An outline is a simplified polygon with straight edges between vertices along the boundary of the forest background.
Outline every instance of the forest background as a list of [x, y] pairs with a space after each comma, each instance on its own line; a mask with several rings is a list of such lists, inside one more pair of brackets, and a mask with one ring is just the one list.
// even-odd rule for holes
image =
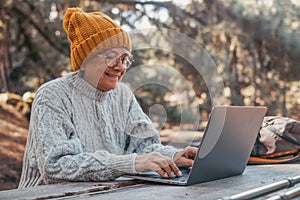
[[[26, 141], [31, 104], [35, 92], [43, 83], [61, 76], [71, 71], [69, 56], [70, 51], [67, 36], [62, 26], [63, 15], [68, 7], [80, 7], [87, 11], [101, 11], [108, 15], [121, 25], [125, 30], [132, 30], [148, 28], [158, 28], [175, 31], [185, 35], [204, 48], [211, 57], [222, 79], [224, 86], [222, 93], [224, 99], [223, 103], [229, 105], [260, 105], [268, 107], [268, 115], [285, 116], [300, 120], [300, 0], [189, 0], [160, 1], [126, 0], [100, 0], [96, 1], [78, 0], [45, 0], [41, 1], [27, 0], [0, 0], [0, 136], [0, 190], [16, 188], [18, 183], [21, 170], [23, 152]], [[162, 84], [158, 84], [150, 81], [138, 88], [134, 92], [143, 109], [151, 118], [159, 129], [172, 129], [183, 123], [183, 129], [189, 130], [191, 124], [196, 120], [201, 130], [201, 123], [206, 121], [212, 105], [208, 88], [203, 78], [187, 60], [176, 53], [159, 49], [140, 49], [132, 52], [136, 61], [132, 69], [138, 66], [165, 66], [170, 67], [179, 72], [185, 79], [176, 79], [164, 71], [152, 70], [147, 67], [136, 77], [130, 77], [136, 79], [162, 80], [176, 87], [177, 93]], [[151, 44], [166, 41], [165, 35], [152, 33], [151, 37], [145, 38]], [[184, 100], [178, 102], [177, 96]], [[192, 112], [195, 107], [198, 113]], [[183, 122], [182, 115], [186, 116]]]

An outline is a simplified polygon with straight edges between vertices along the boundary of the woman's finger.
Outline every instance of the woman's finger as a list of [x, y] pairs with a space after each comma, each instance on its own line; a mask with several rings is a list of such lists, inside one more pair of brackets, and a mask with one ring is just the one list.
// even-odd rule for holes
[[182, 173], [181, 172], [175, 163], [171, 160], [170, 161], [169, 165], [171, 169], [177, 177], [183, 176], [182, 175]]
[[175, 176], [170, 165], [172, 163], [171, 159], [170, 159], [166, 157], [161, 155], [162, 156], [156, 157], [155, 161], [157, 165], [158, 164], [161, 168], [162, 169], [166, 172], [168, 177], [173, 177]]
[[158, 165], [157, 164], [152, 162], [149, 166], [151, 167], [149, 167], [150, 169], [148, 170], [153, 170], [154, 171], [164, 178], [168, 178], [168, 174]]

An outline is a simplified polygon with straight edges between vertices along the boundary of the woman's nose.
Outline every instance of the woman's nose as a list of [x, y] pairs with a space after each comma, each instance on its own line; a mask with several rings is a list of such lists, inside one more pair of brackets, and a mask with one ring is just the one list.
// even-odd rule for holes
[[123, 64], [122, 61], [123, 60], [119, 57], [120, 58], [117, 58], [115, 66], [113, 68], [116, 70], [117, 69], [121, 71], [125, 70], [126, 69]]

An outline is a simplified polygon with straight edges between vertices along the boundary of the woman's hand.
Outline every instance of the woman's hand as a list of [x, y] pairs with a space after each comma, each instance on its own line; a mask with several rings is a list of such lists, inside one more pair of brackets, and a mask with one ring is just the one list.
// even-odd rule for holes
[[135, 162], [135, 168], [137, 172], [139, 172], [149, 170], [154, 171], [163, 177], [166, 178], [170, 177], [173, 178], [176, 176], [182, 176], [182, 174], [176, 165], [171, 159], [167, 157], [162, 155], [162, 154], [157, 152], [154, 152], [150, 153], [137, 156]]
[[191, 167], [193, 165], [195, 157], [196, 157], [198, 150], [198, 148], [189, 146], [187, 147], [181, 151], [177, 152], [174, 157], [174, 162], [175, 162], [177, 166], [182, 167]]

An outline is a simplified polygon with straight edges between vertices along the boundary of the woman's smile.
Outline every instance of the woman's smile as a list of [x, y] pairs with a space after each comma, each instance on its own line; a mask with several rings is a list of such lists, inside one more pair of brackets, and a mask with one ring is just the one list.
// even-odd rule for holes
[[119, 74], [109, 73], [110, 72], [106, 72], [104, 73], [106, 77], [113, 81], [118, 81], [120, 77], [120, 75]]

